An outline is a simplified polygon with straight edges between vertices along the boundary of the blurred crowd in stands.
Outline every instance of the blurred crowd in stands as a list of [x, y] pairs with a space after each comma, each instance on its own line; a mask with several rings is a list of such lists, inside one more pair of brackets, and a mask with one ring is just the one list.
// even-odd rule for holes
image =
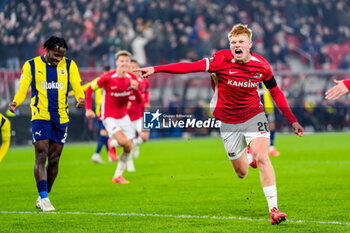
[[228, 48], [227, 33], [235, 23], [247, 24], [253, 29], [254, 51], [267, 57], [276, 70], [288, 70], [299, 64], [314, 69], [350, 69], [350, 0], [344, 0], [224, 0], [220, 1], [208, 0], [65, 0], [58, 1], [42, 0], [1, 0], [0, 5], [0, 67], [19, 70], [24, 61], [44, 52], [42, 48], [43, 41], [53, 34], [64, 37], [69, 45], [68, 57], [75, 59], [80, 67], [92, 67], [99, 68], [108, 63], [114, 66], [114, 53], [121, 49], [130, 50], [142, 66], [176, 62], [182, 60], [194, 60], [209, 56], [216, 50]]

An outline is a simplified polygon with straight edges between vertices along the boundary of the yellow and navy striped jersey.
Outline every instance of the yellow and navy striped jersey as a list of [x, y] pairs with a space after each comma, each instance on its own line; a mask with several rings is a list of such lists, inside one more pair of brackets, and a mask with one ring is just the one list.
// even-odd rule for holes
[[273, 113], [274, 111], [274, 107], [271, 96], [268, 90], [263, 83], [260, 82], [258, 86], [258, 93], [260, 97], [261, 101], [262, 105], [263, 104], [265, 112], [267, 115]]
[[65, 57], [58, 63], [57, 67], [52, 66], [44, 60], [44, 56], [39, 56], [27, 61], [26, 61], [23, 67], [20, 83], [20, 88], [14, 99], [18, 106], [23, 102], [28, 91], [29, 85], [32, 88], [31, 99], [32, 121], [38, 119], [45, 120], [49, 120], [61, 124], [69, 122], [68, 113], [68, 105], [67, 98], [69, 89], [69, 85], [71, 85], [75, 93], [76, 99], [84, 98], [84, 93], [80, 84], [81, 80], [77, 65], [74, 61]]
[[0, 113], [0, 128], [1, 136], [0, 155], [0, 163], [6, 154], [10, 145], [11, 133], [11, 128], [9, 120], [4, 116]]

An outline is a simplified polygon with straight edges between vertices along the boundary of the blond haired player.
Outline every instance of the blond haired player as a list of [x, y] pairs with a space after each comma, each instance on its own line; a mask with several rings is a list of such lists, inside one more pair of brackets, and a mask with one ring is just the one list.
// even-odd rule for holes
[[137, 98], [141, 99], [142, 98], [139, 92], [137, 81], [133, 80], [133, 74], [128, 73], [130, 65], [131, 55], [129, 52], [123, 50], [116, 53], [116, 63], [117, 69], [104, 74], [100, 78], [97, 82], [91, 84], [91, 85], [86, 92], [86, 117], [92, 119], [96, 116], [92, 109], [91, 109], [92, 95], [93, 90], [100, 88], [104, 89], [103, 97], [100, 114], [100, 117], [108, 133], [110, 138], [114, 138], [121, 147], [123, 147], [123, 151], [121, 155], [114, 175], [111, 181], [115, 183], [128, 184], [129, 182], [122, 175], [126, 167], [126, 163], [130, 158], [130, 152], [132, 148], [132, 140], [135, 135], [130, 119], [127, 113], [127, 105], [130, 95], [134, 94]]
[[137, 70], [141, 72], [143, 78], [157, 72], [180, 73], [201, 72], [205, 71], [210, 73], [217, 78], [212, 78], [211, 81], [214, 92], [211, 102], [211, 110], [216, 119], [222, 122], [220, 130], [224, 146], [235, 171], [239, 178], [245, 178], [248, 172], [248, 168], [252, 160], [247, 157], [247, 146], [249, 146], [259, 168], [261, 184], [268, 203], [270, 214], [271, 224], [277, 224], [286, 220], [287, 215], [279, 211], [277, 207], [277, 191], [274, 170], [268, 156], [269, 139], [270, 137], [267, 120], [257, 91], [257, 87], [260, 82], [264, 82], [276, 104], [290, 123], [294, 133], [300, 136], [304, 135], [303, 127], [298, 123], [291, 110], [283, 93], [278, 87], [269, 64], [263, 57], [250, 51], [252, 44], [252, 32], [246, 25], [236, 24], [229, 33], [228, 37], [230, 44], [230, 49], [217, 51], [212, 57], [203, 59], [192, 63], [179, 63], [145, 68]]

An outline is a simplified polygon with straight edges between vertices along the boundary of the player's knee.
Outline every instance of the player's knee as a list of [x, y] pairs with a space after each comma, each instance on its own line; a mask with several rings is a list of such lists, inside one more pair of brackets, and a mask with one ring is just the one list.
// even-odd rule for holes
[[48, 162], [50, 166], [58, 166], [59, 160], [60, 157], [58, 156], [52, 156], [49, 160]]
[[48, 156], [44, 156], [43, 154], [37, 154], [36, 158], [35, 159], [35, 163], [38, 164], [44, 164], [45, 165], [47, 157]]
[[37, 147], [36, 150], [36, 154], [35, 152], [36, 156], [35, 157], [36, 163], [46, 163], [46, 160], [48, 156], [48, 149], [43, 147]]
[[235, 169], [236, 175], [237, 173], [238, 178], [242, 179], [246, 177], [248, 173], [248, 170], [239, 169]]
[[117, 140], [119, 146], [120, 145], [122, 147], [123, 147], [127, 146], [128, 142], [129, 141], [125, 138], [126, 139], [121, 139]]
[[38, 146], [40, 147], [36, 147], [35, 150], [37, 156], [40, 157], [46, 157], [48, 154], [48, 148], [43, 146]]
[[133, 141], [129, 140], [125, 143], [124, 149], [126, 153], [129, 153], [131, 151], [132, 147], [132, 142]]
[[259, 167], [261, 167], [269, 163], [269, 159], [267, 153], [257, 153], [255, 157], [256, 157], [256, 161]]
[[243, 179], [247, 176], [247, 172], [241, 172], [237, 173], [238, 178]]

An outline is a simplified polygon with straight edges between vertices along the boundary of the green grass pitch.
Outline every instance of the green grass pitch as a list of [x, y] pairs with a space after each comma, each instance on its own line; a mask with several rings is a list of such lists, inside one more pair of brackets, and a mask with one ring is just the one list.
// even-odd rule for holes
[[[278, 226], [272, 226], [269, 221], [267, 204], [260, 185], [258, 170], [250, 168], [247, 178], [242, 180], [237, 178], [225, 153], [221, 140], [216, 138], [181, 140], [163, 140], [151, 141], [141, 146], [140, 158], [135, 159], [136, 173], [125, 172], [124, 177], [132, 183], [128, 185], [113, 184], [111, 180], [117, 163], [93, 164], [90, 159], [95, 147], [95, 142], [83, 144], [66, 144], [62, 155], [58, 177], [49, 196], [56, 209], [56, 213], [42, 213], [35, 208], [35, 201], [38, 195], [33, 173], [34, 155], [33, 147], [12, 147], [0, 165], [0, 232], [345, 232], [350, 230], [350, 135], [345, 133], [307, 135], [302, 138], [292, 135], [277, 135], [276, 146], [281, 151], [281, 156], [271, 158], [277, 177], [278, 199], [279, 209], [288, 214], [288, 220]], [[106, 152], [103, 150], [102, 157], [106, 161]]]

